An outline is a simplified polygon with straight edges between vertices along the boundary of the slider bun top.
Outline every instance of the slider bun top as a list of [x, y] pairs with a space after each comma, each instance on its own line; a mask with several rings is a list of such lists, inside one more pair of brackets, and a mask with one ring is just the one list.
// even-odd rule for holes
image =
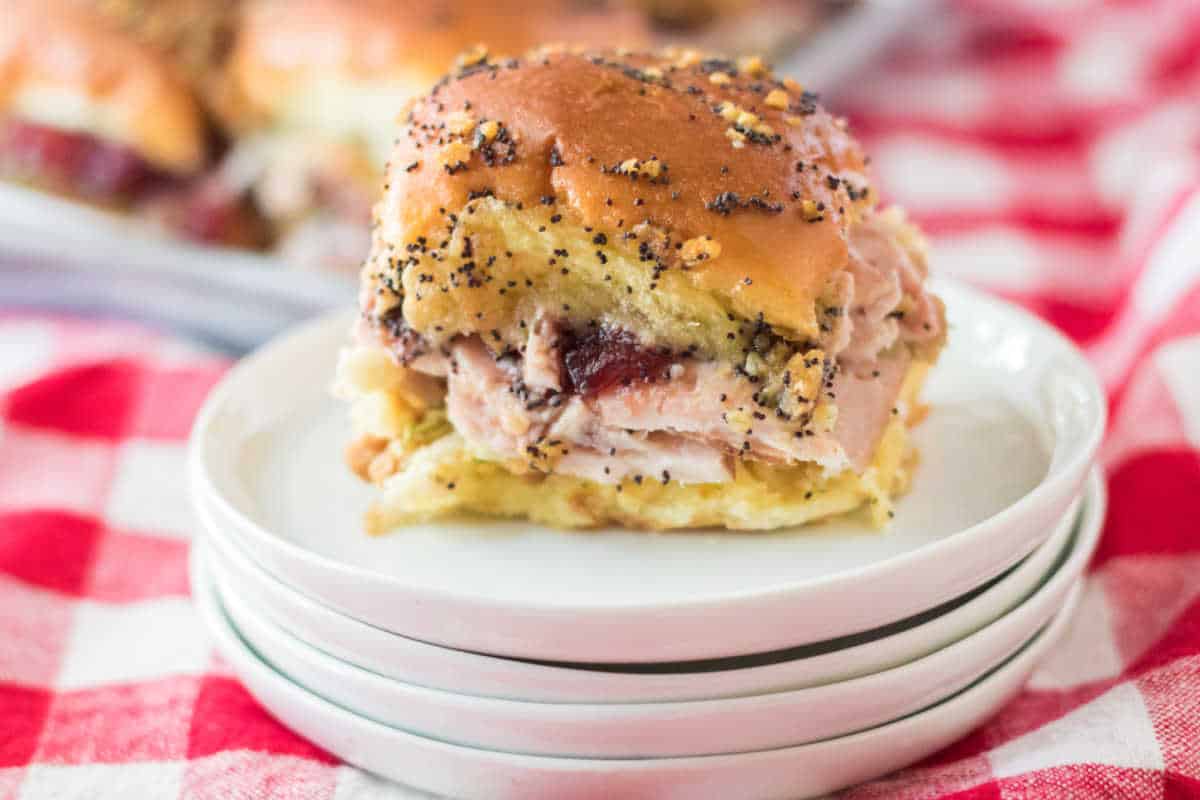
[[[425, 256], [453, 230], [479, 220], [467, 203], [503, 204], [509, 214], [552, 213], [561, 217], [541, 235], [565, 236], [568, 229], [580, 231], [571, 258], [590, 263], [593, 240], [628, 249], [642, 280], [635, 296], [650, 290], [677, 294], [670, 313], [723, 341], [726, 313], [762, 320], [790, 338], [817, 338], [820, 326], [816, 307], [831, 275], [847, 265], [846, 229], [871, 203], [863, 154], [843, 122], [827, 113], [794, 82], [777, 80], [758, 59], [707, 59], [691, 52], [638, 53], [542, 51], [518, 60], [480, 61], [443, 80], [404, 117], [388, 170], [385, 193], [377, 209], [376, 247], [364, 270], [369, 290], [382, 293], [369, 278], [410, 259], [402, 294], [405, 319], [428, 337], [417, 294], [436, 304], [443, 295], [422, 285], [422, 272], [448, 268], [459, 260]], [[454, 305], [473, 315], [488, 315], [491, 304], [509, 302], [520, 286], [498, 299], [490, 291], [458, 292]], [[475, 245], [476, 277], [486, 282], [485, 254]], [[649, 324], [663, 313], [636, 311]], [[716, 310], [700, 316], [703, 303]]]
[[[309, 127], [334, 129], [338, 121], [313, 118], [323, 112], [316, 105], [326, 104], [330, 115], [361, 109], [377, 98], [378, 114], [391, 134], [397, 98], [402, 102], [422, 91], [454, 64], [456, 55], [483, 42], [494, 53], [519, 53], [545, 41], [573, 41], [643, 46], [648, 37], [642, 17], [634, 11], [611, 9], [611, 4], [548, 0], [514, 3], [456, 0], [434, 3], [409, 3], [392, 0], [304, 0], [249, 0], [232, 53], [231, 76], [247, 106], [235, 126], [260, 127], [265, 124], [307, 123]], [[338, 102], [339, 92], [350, 97]]]
[[61, 0], [11, 0], [4, 6], [4, 18], [0, 28], [0, 114], [52, 127], [82, 132], [129, 147], [152, 165], [168, 172], [186, 174], [202, 167], [206, 153], [206, 131], [202, 113], [185, 83], [174, 73], [171, 66], [153, 50], [118, 32], [78, 3]]

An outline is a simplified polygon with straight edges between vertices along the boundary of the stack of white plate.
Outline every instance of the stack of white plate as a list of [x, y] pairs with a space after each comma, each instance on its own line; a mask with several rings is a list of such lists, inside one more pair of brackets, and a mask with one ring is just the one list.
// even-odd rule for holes
[[238, 366], [212, 395], [193, 434], [193, 497], [204, 529], [192, 563], [195, 596], [221, 651], [254, 695], [284, 723], [351, 763], [436, 794], [492, 800], [513, 797], [799, 797], [819, 794], [899, 768], [941, 748], [984, 720], [1018, 689], [1067, 624], [1104, 517], [1104, 484], [1088, 473], [1104, 424], [1104, 399], [1085, 362], [1067, 341], [1023, 312], [954, 284], [942, 283], [952, 327], [950, 343], [927, 388], [933, 411], [915, 433], [923, 462], [890, 527], [879, 532], [853, 519], [776, 533], [555, 532], [516, 522], [456, 521], [418, 526], [375, 538], [363, 534], [359, 518], [373, 494], [342, 466], [346, 412], [326, 392], [351, 316], [320, 320], [268, 346]]

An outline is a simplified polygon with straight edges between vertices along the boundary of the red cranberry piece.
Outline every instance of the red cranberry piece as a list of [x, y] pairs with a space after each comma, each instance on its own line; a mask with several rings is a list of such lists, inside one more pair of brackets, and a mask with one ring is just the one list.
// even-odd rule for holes
[[578, 336], [569, 337], [564, 344], [564, 367], [572, 389], [579, 394], [594, 395], [617, 386], [629, 385], [636, 381], [653, 381], [663, 376], [673, 360], [669, 355], [646, 347], [630, 332], [623, 329], [603, 327]]
[[82, 195], [108, 199], [131, 193], [139, 189], [156, 175], [155, 170], [128, 147], [104, 141], [87, 134], [65, 131], [45, 126], [11, 120], [4, 125], [0, 157], [8, 170], [24, 178], [40, 179], [66, 186]]
[[77, 179], [82, 189], [88, 193], [103, 197], [124, 196], [137, 191], [151, 180], [154, 174], [152, 168], [129, 148], [103, 143], [93, 140], [89, 146], [85, 146], [81, 155]]

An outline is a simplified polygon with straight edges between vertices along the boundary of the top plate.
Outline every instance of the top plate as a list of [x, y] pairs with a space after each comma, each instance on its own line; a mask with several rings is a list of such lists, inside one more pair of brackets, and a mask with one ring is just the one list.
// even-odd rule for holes
[[949, 309], [952, 337], [925, 393], [934, 409], [914, 436], [923, 456], [911, 493], [899, 501], [891, 528], [879, 533], [851, 519], [777, 533], [560, 532], [520, 522], [451, 521], [415, 526], [379, 538], [365, 535], [359, 520], [374, 492], [347, 472], [340, 455], [348, 436], [345, 410], [326, 393], [337, 351], [345, 342], [351, 314], [328, 317], [271, 344], [238, 366], [213, 393], [195, 425], [192, 454], [194, 488], [221, 527], [279, 579], [344, 613], [397, 633], [457, 648], [543, 660], [607, 663], [693, 660], [763, 652], [833, 638], [895, 622], [963, 594], [1012, 565], [1045, 538], [1077, 492], [1104, 428], [1104, 401], [1090, 369], [1074, 348], [1048, 326], [1012, 306], [943, 280], [937, 286]]

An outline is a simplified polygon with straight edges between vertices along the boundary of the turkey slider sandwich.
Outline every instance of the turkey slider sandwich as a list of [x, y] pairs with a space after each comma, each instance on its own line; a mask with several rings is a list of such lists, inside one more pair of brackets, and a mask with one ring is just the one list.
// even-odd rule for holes
[[635, 12], [616, 9], [608, 2], [575, 3], [568, 0], [540, 0], [519, 4], [457, 0], [435, 3], [405, 3], [392, 0], [304, 0], [247, 0], [229, 60], [230, 94], [238, 100], [224, 121], [239, 138], [222, 169], [230, 181], [249, 190], [259, 210], [274, 226], [279, 249], [289, 262], [303, 266], [356, 269], [369, 248], [369, 217], [396, 134], [396, 112], [446, 72], [460, 53], [484, 41], [496, 53], [520, 53], [543, 41], [576, 40], [634, 45], [648, 40]]
[[350, 401], [355, 438], [347, 450], [351, 468], [380, 489], [367, 521], [372, 532], [460, 511], [521, 518], [561, 527], [589, 527], [774, 529], [865, 508], [881, 523], [915, 463], [907, 438], [922, 380], [943, 346], [943, 306], [927, 289], [923, 240], [898, 211], [877, 209], [860, 148], [845, 128], [794, 81], [776, 79], [758, 59], [712, 60], [692, 53], [540, 52], [518, 60], [475, 62], [444, 79], [404, 113], [362, 278], [357, 340], [342, 356], [336, 390]]
[[236, 193], [227, 192], [207, 175], [212, 134], [194, 90], [175, 61], [160, 47], [89, 4], [67, 0], [12, 0], [4, 6], [5, 19], [0, 28], [0, 178], [96, 206], [136, 216], [188, 238], [215, 243], [252, 246], [262, 243], [261, 225]]
[[202, 169], [206, 155], [205, 124], [200, 110], [187, 87], [156, 52], [109, 28], [102, 19], [65, 0], [17, 0], [5, 8], [5, 23], [0, 34], [0, 168], [6, 177], [106, 206], [125, 205], [157, 178], [191, 176]]

